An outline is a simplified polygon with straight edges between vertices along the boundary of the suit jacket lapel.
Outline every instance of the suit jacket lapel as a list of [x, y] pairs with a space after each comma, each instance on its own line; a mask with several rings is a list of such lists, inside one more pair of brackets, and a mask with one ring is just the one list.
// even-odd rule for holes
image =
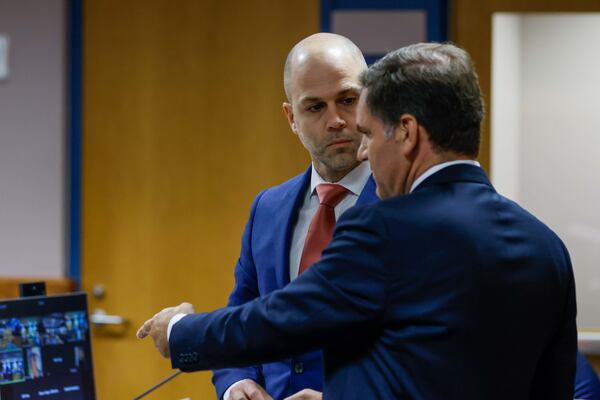
[[302, 177], [283, 195], [278, 208], [274, 210], [273, 223], [272, 227], [274, 232], [273, 238], [275, 245], [276, 274], [277, 283], [280, 288], [286, 285], [290, 282], [290, 251], [293, 232], [307, 188], [310, 183], [311, 171], [311, 167], [309, 167]]
[[368, 180], [360, 195], [357, 200], [356, 205], [364, 205], [373, 203], [379, 200], [376, 194], [376, 184], [374, 180], [373, 175], [370, 175]]

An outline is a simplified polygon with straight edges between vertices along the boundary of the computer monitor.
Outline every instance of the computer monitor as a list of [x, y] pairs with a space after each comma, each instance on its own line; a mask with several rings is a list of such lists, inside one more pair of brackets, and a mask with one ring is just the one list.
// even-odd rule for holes
[[81, 293], [54, 296], [42, 296], [5, 300], [0, 300], [0, 400], [47, 399], [76, 400], [95, 400], [95, 395], [86, 294]]

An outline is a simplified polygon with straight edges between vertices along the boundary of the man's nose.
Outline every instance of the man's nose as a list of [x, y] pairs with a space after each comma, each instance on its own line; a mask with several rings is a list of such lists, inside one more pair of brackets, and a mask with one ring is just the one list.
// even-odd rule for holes
[[347, 123], [345, 119], [341, 116], [336, 107], [330, 107], [328, 113], [328, 129], [339, 130], [344, 129], [347, 125]]
[[357, 160], [362, 162], [368, 160], [368, 154], [367, 150], [368, 150], [367, 140], [366, 136], [363, 136], [359, 147], [357, 151]]

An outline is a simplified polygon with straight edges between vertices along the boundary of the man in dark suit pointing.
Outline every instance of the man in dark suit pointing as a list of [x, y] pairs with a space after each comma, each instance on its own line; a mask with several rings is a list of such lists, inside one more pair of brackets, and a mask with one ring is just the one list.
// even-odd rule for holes
[[[171, 356], [173, 368], [190, 371], [276, 360], [318, 348], [324, 348], [324, 399], [572, 399], [576, 349], [575, 292], [570, 258], [560, 239], [538, 219], [496, 192], [477, 162], [483, 106], [477, 77], [467, 52], [449, 44], [418, 44], [393, 51], [362, 74], [363, 89], [357, 109], [357, 129], [364, 135], [357, 158], [370, 161], [381, 202], [348, 210], [337, 223], [332, 241], [318, 262], [283, 289], [243, 305], [195, 315], [189, 303], [161, 311], [139, 329], [138, 337], [151, 336], [162, 355]], [[171, 317], [180, 312], [190, 313], [173, 325], [168, 342], [166, 331]]]

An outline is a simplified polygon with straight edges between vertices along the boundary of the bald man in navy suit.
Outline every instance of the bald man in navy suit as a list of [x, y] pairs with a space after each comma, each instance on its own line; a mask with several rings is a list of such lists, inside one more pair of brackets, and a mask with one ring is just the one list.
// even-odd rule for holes
[[[352, 206], [372, 203], [378, 200], [368, 162], [360, 162], [355, 158], [362, 136], [356, 131], [355, 116], [360, 89], [359, 76], [366, 68], [364, 57], [355, 44], [343, 36], [327, 33], [319, 33], [307, 37], [294, 46], [287, 57], [284, 70], [284, 86], [287, 97], [283, 110], [293, 133], [297, 135], [311, 157], [311, 166], [301, 174], [279, 185], [259, 193], [252, 205], [249, 218], [242, 239], [241, 253], [235, 268], [235, 285], [228, 302], [228, 306], [237, 306], [284, 287], [299, 275], [303, 249], [311, 221], [319, 206], [316, 189], [320, 184], [334, 183], [348, 190], [335, 208], [337, 218]], [[320, 398], [323, 380], [322, 352], [318, 350], [267, 363], [247, 367], [214, 370], [213, 380], [218, 398], [224, 400], [285, 398], [302, 391], [302, 395]]]

